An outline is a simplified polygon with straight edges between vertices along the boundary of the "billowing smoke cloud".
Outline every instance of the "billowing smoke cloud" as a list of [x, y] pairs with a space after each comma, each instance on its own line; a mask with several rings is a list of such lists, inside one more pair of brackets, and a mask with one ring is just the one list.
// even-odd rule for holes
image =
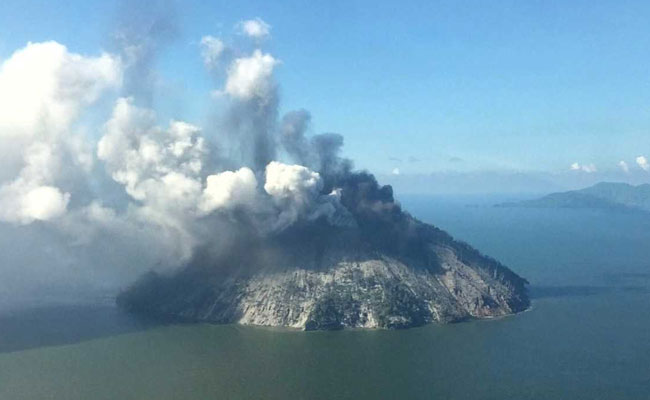
[[246, 207], [251, 209], [255, 208], [258, 202], [257, 195], [257, 190], [258, 182], [252, 170], [248, 168], [244, 167], [236, 171], [227, 171], [208, 176], [206, 186], [203, 192], [199, 206], [199, 210], [204, 216], [220, 209], [231, 210], [237, 207]]
[[290, 111], [283, 117], [281, 127], [281, 142], [285, 150], [294, 161], [318, 171], [324, 176], [326, 189], [332, 189], [332, 181], [350, 172], [352, 165], [350, 160], [344, 159], [339, 156], [344, 140], [340, 134], [332, 133], [315, 134], [308, 139], [306, 135], [311, 119], [310, 113], [305, 110]]
[[337, 224], [333, 218], [347, 213], [339, 203], [338, 193], [334, 192], [326, 196], [322, 195], [323, 182], [319, 174], [301, 165], [288, 165], [273, 161], [266, 166], [266, 181], [264, 188], [280, 211], [279, 215], [273, 229], [276, 230], [285, 228], [302, 218], [312, 221], [324, 217], [333, 225]]
[[640, 168], [646, 171], [650, 171], [650, 164], [646, 158], [647, 157], [642, 156], [638, 156], [635, 161]]
[[315, 160], [312, 160], [313, 155], [310, 146], [306, 137], [306, 132], [308, 131], [311, 120], [311, 114], [306, 110], [303, 109], [289, 112], [282, 117], [281, 132], [281, 140], [282, 144], [286, 150], [294, 159], [297, 162], [304, 165], [313, 165]]
[[[340, 156], [344, 137], [334, 133], [311, 134], [310, 129], [311, 114], [303, 109], [278, 117], [279, 96], [274, 74], [281, 62], [262, 48], [260, 39], [269, 36], [270, 26], [259, 18], [235, 26], [249, 37], [254, 50], [231, 50], [228, 40], [205, 35], [201, 41], [202, 62], [213, 76], [223, 76], [216, 92], [223, 108], [216, 135], [204, 136], [201, 126], [178, 120], [161, 123], [151, 100], [154, 93], [154, 62], [158, 51], [176, 35], [174, 20], [167, 14], [157, 15], [155, 7], [148, 17], [119, 25], [117, 54], [79, 55], [54, 42], [30, 44], [15, 53], [0, 66], [0, 143], [3, 157], [0, 175], [0, 233], [10, 235], [17, 229], [39, 258], [12, 268], [0, 267], [0, 282], [12, 282], [12, 287], [0, 284], [0, 298], [10, 297], [22, 286], [24, 294], [58, 286], [67, 294], [96, 286], [111, 294], [148, 270], [168, 271], [189, 263], [200, 253], [203, 259], [228, 252], [239, 240], [266, 240], [299, 225], [376, 229], [377, 220], [368, 216], [378, 215], [380, 223], [397, 224], [402, 215], [389, 187], [380, 187], [372, 175], [352, 172], [352, 162]], [[83, 126], [80, 122], [86, 114], [106, 117], [100, 126]], [[0, 265], [19, 265], [21, 255], [6, 250]], [[102, 97], [112, 106], [107, 110], [92, 107]]]
[[162, 51], [180, 36], [180, 29], [178, 24], [176, 8], [171, 1], [162, 0], [136, 1], [122, 1], [117, 13], [117, 24], [116, 29], [112, 36], [113, 47], [117, 50], [126, 66], [123, 87], [123, 93], [134, 98], [140, 103], [148, 106], [152, 104], [155, 89], [159, 78], [154, 67]]
[[16, 175], [0, 185], [0, 220], [22, 223], [29, 223], [35, 220], [48, 220], [62, 215], [67, 207], [71, 195], [59, 187], [67, 168], [80, 168], [88, 171], [92, 164], [92, 159], [82, 136], [71, 133], [72, 125], [76, 118], [106, 90], [117, 87], [121, 83], [122, 71], [120, 60], [106, 53], [96, 57], [86, 57], [70, 52], [63, 46], [54, 42], [30, 43], [3, 62], [0, 68], [0, 142], [2, 150], [2, 170], [11, 171]]

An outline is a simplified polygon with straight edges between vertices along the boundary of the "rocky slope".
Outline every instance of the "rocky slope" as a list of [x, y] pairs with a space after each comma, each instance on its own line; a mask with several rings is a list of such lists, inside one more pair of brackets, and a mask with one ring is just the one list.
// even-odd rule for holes
[[186, 267], [171, 275], [148, 274], [118, 296], [118, 304], [130, 311], [160, 317], [196, 321], [294, 327], [308, 330], [350, 327], [379, 328], [405, 328], [435, 321], [450, 322], [473, 318], [487, 318], [507, 315], [526, 309], [529, 305], [524, 279], [496, 261], [483, 255], [465, 243], [457, 241], [443, 231], [413, 218], [396, 203], [390, 186], [379, 186], [372, 174], [347, 172], [331, 177], [323, 192], [328, 193], [335, 188], [340, 194], [340, 213], [337, 218], [303, 220], [280, 232], [262, 234], [252, 229], [227, 234], [237, 235], [232, 245], [218, 251], [203, 248]]
[[[455, 241], [444, 232], [411, 219], [411, 223], [428, 238], [426, 249], [420, 253], [380, 252], [353, 229], [335, 232], [294, 232], [272, 243], [252, 246], [247, 251], [239, 249], [237, 257], [226, 257], [219, 261], [220, 267], [193, 265], [172, 276], [150, 274], [119, 296], [118, 303], [130, 311], [191, 321], [294, 327], [307, 330], [352, 327], [375, 328], [402, 328], [420, 325], [435, 321], [452, 322], [472, 318], [487, 318], [508, 315], [525, 309], [529, 306], [524, 280], [494, 260], [483, 256], [466, 244]], [[296, 238], [305, 236], [314, 238], [306, 244], [302, 239], [298, 247]]]

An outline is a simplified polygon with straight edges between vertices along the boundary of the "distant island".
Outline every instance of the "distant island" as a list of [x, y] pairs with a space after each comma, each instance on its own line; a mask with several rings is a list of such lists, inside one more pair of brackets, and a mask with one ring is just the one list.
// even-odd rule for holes
[[625, 211], [635, 211], [650, 212], [650, 184], [643, 184], [636, 186], [625, 183], [602, 182], [583, 189], [563, 192], [552, 193], [537, 199], [514, 202], [501, 203], [496, 205], [498, 207], [519, 207], [542, 208], [582, 208], [601, 209]]

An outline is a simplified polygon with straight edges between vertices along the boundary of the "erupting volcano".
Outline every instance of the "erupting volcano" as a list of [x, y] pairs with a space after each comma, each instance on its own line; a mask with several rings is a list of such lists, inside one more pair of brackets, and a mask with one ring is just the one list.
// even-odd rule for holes
[[[57, 42], [31, 43], [4, 61], [0, 70], [0, 120], [11, 145], [22, 150], [8, 153], [4, 162], [12, 168], [11, 178], [0, 186], [0, 220], [24, 226], [67, 246], [52, 246], [62, 253], [57, 259], [48, 255], [47, 276], [59, 276], [64, 293], [70, 288], [119, 292], [118, 304], [133, 312], [195, 321], [226, 322], [317, 329], [349, 327], [407, 327], [431, 322], [502, 316], [523, 310], [529, 305], [524, 280], [504, 266], [436, 228], [420, 222], [402, 210], [389, 186], [380, 186], [371, 173], [355, 170], [352, 161], [342, 156], [343, 136], [335, 133], [314, 134], [309, 111], [299, 109], [281, 114], [279, 90], [273, 72], [283, 63], [264, 50], [272, 28], [259, 18], [240, 24], [235, 38], [204, 37], [199, 41], [204, 64], [217, 89], [211, 90], [205, 126], [173, 119], [165, 126], [159, 124], [160, 112], [153, 109], [157, 99], [155, 74], [151, 70], [157, 52], [176, 32], [166, 19], [156, 19], [149, 26], [141, 20], [118, 29], [115, 52], [92, 57], [75, 54]], [[104, 118], [95, 136], [84, 137], [81, 125]], [[32, 73], [44, 83], [26, 94], [21, 87], [31, 87]]]
[[[444, 322], [507, 315], [527, 308], [526, 281], [505, 267], [435, 227], [424, 224], [403, 211], [394, 198], [391, 186], [380, 186], [372, 174], [354, 171], [352, 162], [340, 155], [344, 137], [334, 133], [309, 135], [311, 116], [306, 110], [290, 111], [277, 121], [279, 96], [273, 73], [280, 61], [256, 47], [249, 56], [228, 59], [235, 51], [219, 38], [207, 37], [202, 41], [207, 65], [212, 70], [225, 72], [225, 86], [215, 94], [226, 101], [221, 124], [223, 145], [231, 156], [219, 156], [214, 163], [226, 170], [207, 176], [205, 187], [200, 183], [203, 160], [203, 142], [194, 128], [183, 125], [171, 126], [162, 148], [173, 149], [163, 170], [154, 170], [155, 181], [171, 182], [192, 216], [187, 233], [192, 239], [191, 254], [184, 266], [170, 272], [148, 273], [118, 297], [118, 304], [133, 312], [186, 320], [293, 327], [307, 329], [332, 329], [346, 327], [408, 327], [434, 321]], [[108, 163], [115, 157], [113, 176], [124, 183], [132, 196], [151, 196], [147, 181], [129, 178], [141, 176], [123, 156], [110, 151], [116, 142], [124, 142], [125, 130], [118, 128], [99, 143], [100, 157], [105, 144]], [[127, 146], [143, 158], [148, 144], [135, 134]], [[187, 175], [198, 177], [194, 182], [180, 184]]]

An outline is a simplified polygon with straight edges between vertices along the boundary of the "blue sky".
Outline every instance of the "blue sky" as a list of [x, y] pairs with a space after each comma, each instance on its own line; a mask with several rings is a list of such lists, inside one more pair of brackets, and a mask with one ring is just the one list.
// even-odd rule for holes
[[[169, 116], [201, 123], [210, 103], [209, 92], [218, 85], [206, 74], [199, 53], [198, 42], [203, 35], [231, 36], [236, 22], [258, 16], [272, 25], [272, 37], [265, 48], [282, 61], [276, 76], [281, 86], [282, 110], [306, 108], [312, 113], [314, 130], [339, 132], [346, 136], [346, 155], [356, 160], [357, 166], [386, 174], [398, 167], [402, 175], [449, 171], [537, 171], [553, 173], [568, 171], [571, 163], [595, 164], [599, 171], [617, 170], [617, 163], [623, 159], [634, 169], [637, 155], [650, 155], [650, 2], [600, 1], [543, 2], [539, 1], [446, 2], [321, 2], [314, 4], [297, 1], [184, 2], [175, 5], [181, 35], [160, 57], [158, 67], [165, 87], [160, 106]], [[113, 2], [69, 1], [65, 5], [49, 1], [3, 0], [0, 4], [0, 59], [31, 41], [56, 40], [81, 54], [95, 54], [110, 47], [110, 34], [116, 27], [118, 4]]]

